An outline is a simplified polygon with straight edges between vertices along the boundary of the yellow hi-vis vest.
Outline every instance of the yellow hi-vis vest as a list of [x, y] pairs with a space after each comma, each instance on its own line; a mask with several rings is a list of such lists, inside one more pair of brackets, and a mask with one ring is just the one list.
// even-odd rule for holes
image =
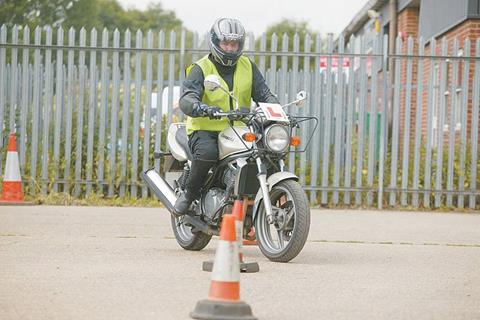
[[[250, 61], [246, 56], [241, 56], [237, 62], [233, 77], [233, 94], [238, 100], [240, 107], [250, 107], [251, 102], [252, 82], [252, 66]], [[188, 117], [186, 129], [188, 135], [198, 130], [202, 130], [219, 132], [229, 127], [228, 118], [216, 119], [210, 119], [207, 117], [195, 117], [197, 118]], [[227, 93], [219, 89], [212, 91], [205, 90], [202, 100], [202, 103], [212, 106], [220, 107], [225, 112], [230, 111], [230, 98]], [[213, 74], [218, 76], [223, 87], [228, 90], [228, 86], [224, 80], [219, 74], [214, 64], [209, 60], [207, 55], [202, 58], [195, 63], [202, 69], [204, 77]], [[193, 64], [186, 69], [187, 77], [190, 72], [194, 64]], [[235, 108], [235, 101], [232, 101], [232, 109]]]

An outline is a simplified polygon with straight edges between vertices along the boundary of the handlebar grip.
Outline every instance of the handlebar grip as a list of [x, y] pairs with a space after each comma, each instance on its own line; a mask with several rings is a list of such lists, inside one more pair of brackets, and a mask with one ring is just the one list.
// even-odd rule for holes
[[154, 153], [154, 157], [155, 159], [159, 159], [165, 156], [172, 155], [170, 152], [156, 151]]

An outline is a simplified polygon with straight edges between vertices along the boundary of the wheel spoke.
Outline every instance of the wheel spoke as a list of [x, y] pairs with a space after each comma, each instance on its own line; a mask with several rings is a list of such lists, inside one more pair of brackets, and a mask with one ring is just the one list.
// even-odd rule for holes
[[269, 230], [270, 238], [273, 246], [274, 245], [275, 247], [275, 242], [278, 243], [280, 242], [279, 235], [278, 237], [278, 232], [277, 228], [273, 225], [269, 225]]
[[283, 231], [281, 230], [277, 230], [277, 234], [279, 246], [280, 249], [283, 249], [284, 248]]
[[287, 227], [292, 219], [294, 215], [293, 206], [286, 212], [285, 213], [285, 221], [284, 226]]

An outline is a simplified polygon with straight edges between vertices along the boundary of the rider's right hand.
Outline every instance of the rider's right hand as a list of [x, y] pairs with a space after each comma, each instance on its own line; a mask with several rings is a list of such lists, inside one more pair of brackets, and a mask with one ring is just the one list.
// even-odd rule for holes
[[206, 106], [206, 107], [203, 112], [204, 114], [204, 116], [208, 116], [211, 119], [219, 119], [222, 117], [215, 114], [221, 112], [221, 108], [212, 106]]
[[218, 119], [221, 117], [214, 114], [221, 111], [220, 107], [209, 106], [205, 104], [199, 103], [194, 108], [192, 113], [192, 117], [208, 117], [211, 119]]

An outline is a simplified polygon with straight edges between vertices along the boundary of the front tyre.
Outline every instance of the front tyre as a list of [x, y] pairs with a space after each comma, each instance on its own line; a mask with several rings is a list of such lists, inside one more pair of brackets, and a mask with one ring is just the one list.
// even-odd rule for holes
[[277, 262], [288, 262], [297, 256], [303, 248], [308, 236], [310, 225], [310, 211], [305, 193], [299, 183], [293, 180], [284, 180], [275, 185], [270, 192], [270, 200], [272, 204], [274, 223], [270, 224], [267, 221], [267, 215], [263, 204], [264, 198], [260, 205], [256, 219], [256, 234], [259, 247], [263, 254], [272, 261]]
[[176, 218], [172, 214], [171, 219], [171, 224], [174, 235], [177, 242], [183, 249], [191, 251], [199, 251], [203, 249], [210, 241], [212, 236], [201, 232], [195, 233], [191, 233], [191, 227], [185, 226], [182, 222], [183, 217]]

